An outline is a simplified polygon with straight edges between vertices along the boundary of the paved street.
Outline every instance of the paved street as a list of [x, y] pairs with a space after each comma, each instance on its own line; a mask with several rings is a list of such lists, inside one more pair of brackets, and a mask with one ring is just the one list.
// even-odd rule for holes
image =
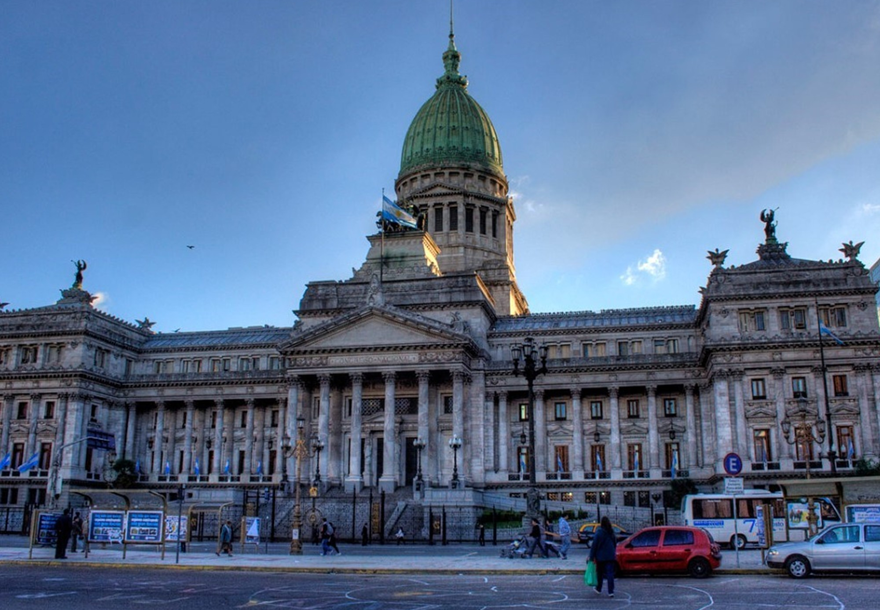
[[532, 574], [528, 575], [336, 574], [249, 572], [235, 573], [197, 570], [113, 569], [104, 567], [82, 570], [71, 564], [60, 566], [0, 566], [0, 606], [6, 610], [52, 608], [103, 610], [150, 605], [197, 610], [259, 606], [312, 609], [335, 608], [426, 610], [438, 608], [465, 609], [516, 607], [561, 610], [589, 607], [600, 608], [644, 607], [661, 610], [742, 609], [865, 610], [877, 608], [875, 578], [813, 578], [803, 582], [780, 576], [720, 575], [704, 580], [675, 577], [620, 579], [615, 599], [595, 595], [577, 575]]

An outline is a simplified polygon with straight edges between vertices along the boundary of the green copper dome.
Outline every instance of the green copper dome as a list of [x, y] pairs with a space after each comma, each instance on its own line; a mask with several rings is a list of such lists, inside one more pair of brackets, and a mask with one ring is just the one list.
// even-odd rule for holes
[[496, 131], [486, 112], [467, 92], [467, 79], [458, 72], [460, 56], [454, 44], [454, 37], [451, 32], [449, 47], [443, 55], [444, 64], [446, 69], [444, 75], [437, 79], [436, 92], [420, 109], [410, 125], [406, 135], [401, 158], [400, 176], [421, 166], [470, 165], [489, 171], [503, 178], [502, 155]]

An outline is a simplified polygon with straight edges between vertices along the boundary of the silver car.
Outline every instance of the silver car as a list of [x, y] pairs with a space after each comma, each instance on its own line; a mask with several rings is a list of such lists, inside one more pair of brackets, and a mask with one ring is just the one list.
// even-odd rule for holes
[[766, 564], [771, 568], [784, 569], [794, 578], [802, 578], [808, 576], [811, 571], [836, 571], [853, 572], [875, 570], [880, 570], [880, 523], [851, 523], [834, 525], [826, 528], [809, 540], [776, 544], [767, 551]]

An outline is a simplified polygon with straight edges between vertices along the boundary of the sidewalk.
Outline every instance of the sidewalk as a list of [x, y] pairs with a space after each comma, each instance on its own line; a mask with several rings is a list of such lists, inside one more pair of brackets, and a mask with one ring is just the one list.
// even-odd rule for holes
[[[161, 548], [130, 545], [123, 560], [122, 547], [92, 548], [86, 557], [84, 552], [68, 553], [67, 560], [54, 560], [54, 548], [34, 547], [30, 560], [27, 539], [22, 537], [1, 537], [0, 542], [0, 565], [65, 565], [130, 568], [149, 566], [155, 568], [252, 571], [334, 573], [531, 574], [583, 574], [588, 549], [580, 545], [573, 545], [568, 560], [552, 559], [510, 559], [499, 557], [503, 545], [482, 547], [472, 544], [427, 545], [411, 544], [397, 546], [393, 544], [362, 546], [340, 544], [342, 555], [320, 556], [320, 546], [304, 545], [303, 555], [290, 556], [287, 544], [273, 543], [257, 548], [252, 544], [242, 552], [241, 545], [235, 545], [234, 557], [216, 556], [212, 543], [191, 543], [186, 552], [181, 552], [178, 559], [175, 544], [167, 544], [163, 560]], [[718, 573], [765, 574], [771, 573], [761, 562], [761, 553], [757, 549], [739, 552], [739, 568], [734, 551], [723, 551], [723, 561]]]

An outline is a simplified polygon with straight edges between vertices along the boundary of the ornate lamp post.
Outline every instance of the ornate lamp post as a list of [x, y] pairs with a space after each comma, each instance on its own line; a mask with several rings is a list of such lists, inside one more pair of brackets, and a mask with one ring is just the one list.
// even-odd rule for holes
[[417, 449], [417, 475], [416, 479], [419, 484], [421, 484], [423, 480], [421, 458], [421, 451], [426, 447], [426, 442], [420, 436], [413, 442], [413, 446]]
[[462, 445], [462, 439], [454, 435], [449, 441], [449, 445], [453, 450], [453, 470], [451, 487], [456, 490], [459, 486], [459, 482], [457, 462], [457, 453]]
[[[790, 444], [798, 446], [807, 447], [812, 443], [823, 444], [827, 430], [825, 421], [817, 418], [815, 423], [807, 421], [808, 410], [806, 398], [798, 398], [798, 409], [791, 414], [800, 418], [800, 423], [793, 424], [788, 414], [782, 421], [781, 425], [785, 440]], [[810, 464], [812, 456], [810, 451], [806, 458], [806, 477], [810, 479]]]
[[312, 441], [312, 446], [316, 456], [316, 469], [314, 481], [316, 485], [320, 484], [321, 480], [320, 467], [320, 454], [325, 445], [321, 439], [316, 437]]
[[[540, 514], [540, 503], [536, 480], [535, 431], [534, 402], [534, 382], [538, 375], [546, 374], [547, 349], [543, 344], [539, 347], [535, 345], [534, 338], [524, 338], [522, 344], [514, 344], [511, 349], [513, 360], [513, 372], [515, 376], [523, 375], [527, 381], [528, 389], [528, 462], [529, 486], [527, 494], [527, 518], [537, 518]], [[522, 359], [524, 368], [520, 369], [520, 359]]]
[[285, 457], [294, 457], [296, 462], [295, 501], [293, 514], [292, 533], [289, 554], [294, 555], [302, 555], [302, 549], [301, 533], [302, 523], [301, 485], [302, 475], [302, 464], [309, 454], [304, 437], [305, 419], [299, 416], [296, 421], [297, 425], [297, 437], [295, 446], [291, 447], [289, 437], [285, 439], [285, 443], [282, 447]]
[[[818, 300], [814, 301], [816, 306], [817, 323], [820, 353], [821, 369], [824, 394], [824, 398], [825, 418], [827, 422], [828, 430], [828, 450], [826, 456], [829, 460], [832, 474], [837, 474], [837, 452], [835, 451], [834, 438], [827, 380], [827, 373], [822, 335], [824, 326], [821, 321]], [[824, 427], [826, 422], [820, 421]], [[822, 434], [824, 439], [824, 428]], [[816, 441], [821, 444], [823, 441]]]

